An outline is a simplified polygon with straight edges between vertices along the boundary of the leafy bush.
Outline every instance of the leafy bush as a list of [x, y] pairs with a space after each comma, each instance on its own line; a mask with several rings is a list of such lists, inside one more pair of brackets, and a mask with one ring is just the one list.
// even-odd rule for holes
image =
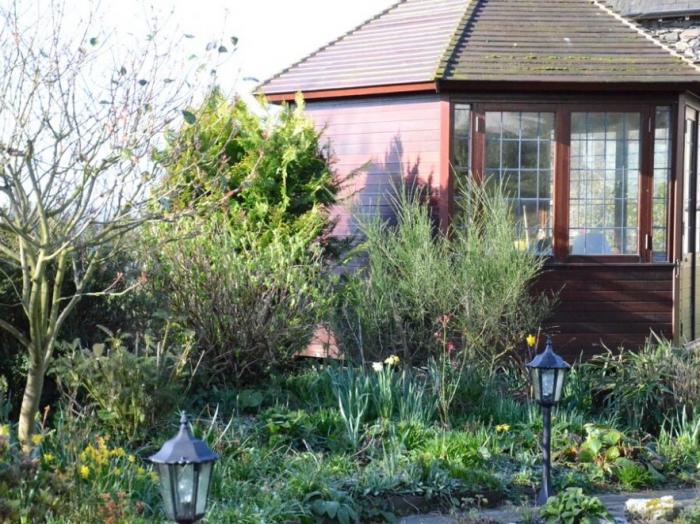
[[172, 313], [196, 334], [197, 343], [201, 350], [201, 370], [210, 383], [226, 384], [233, 380], [248, 382], [256, 381], [290, 364], [294, 355], [305, 347], [326, 309], [327, 296], [319, 254], [309, 251], [305, 238], [275, 234], [265, 245], [252, 235], [242, 237], [238, 231], [212, 217], [209, 224], [195, 222], [179, 224], [180, 232], [187, 238], [164, 248], [160, 257], [160, 278], [156, 285], [167, 297]]
[[616, 415], [631, 428], [640, 428], [652, 433], [658, 433], [661, 426], [667, 418], [675, 418], [684, 410], [691, 412], [700, 402], [700, 384], [697, 380], [697, 374], [700, 367], [700, 354], [696, 349], [675, 346], [671, 342], [654, 334], [638, 352], [634, 352], [622, 350], [618, 353], [608, 352], [594, 356], [586, 366], [598, 377], [590, 382], [594, 397], [602, 399], [602, 410]]
[[143, 437], [172, 413], [173, 408], [182, 400], [188, 379], [191, 375], [190, 362], [191, 340], [185, 339], [175, 344], [170, 344], [167, 329], [161, 340], [157, 341], [148, 336], [133, 341], [132, 347], [126, 346], [131, 336], [125, 334], [109, 336], [106, 343], [96, 344], [90, 349], [82, 347], [79, 340], [63, 346], [64, 353], [55, 363], [53, 370], [64, 397], [72, 408], [88, 416], [96, 415], [105, 430], [117, 436], [133, 441]]
[[321, 144], [321, 136], [310, 119], [305, 116], [303, 99], [298, 97], [294, 106], [284, 106], [276, 118], [263, 119], [251, 112], [241, 99], [229, 103], [219, 91], [214, 90], [200, 107], [192, 112], [177, 135], [171, 137], [168, 149], [161, 159], [167, 164], [168, 174], [163, 183], [165, 187], [185, 188], [171, 195], [170, 205], [176, 208], [194, 208], [205, 221], [213, 214], [222, 213], [236, 229], [260, 235], [262, 245], [278, 234], [302, 237], [307, 244], [316, 241], [332, 224], [328, 221], [326, 206], [334, 204], [342, 181], [334, 177], [329, 166], [328, 155]]
[[201, 369], [210, 382], [221, 384], [231, 381], [254, 382], [290, 364], [293, 356], [305, 347], [317, 323], [325, 316], [327, 294], [322, 259], [327, 244], [325, 235], [333, 225], [326, 208], [335, 202], [340, 182], [334, 178], [314, 124], [303, 114], [303, 102], [300, 98], [294, 108], [284, 107], [276, 118], [263, 119], [252, 113], [240, 99], [230, 103], [215, 90], [198, 110], [193, 110], [181, 129], [171, 138], [163, 158], [168, 164], [163, 186], [178, 188], [164, 205], [191, 210], [189, 218], [153, 229], [150, 236], [174, 240], [152, 256], [153, 283], [156, 294], [163, 294], [172, 313], [194, 330], [201, 353]]
[[360, 221], [364, 241], [357, 250], [366, 255], [367, 263], [363, 269], [349, 276], [339, 298], [333, 322], [334, 330], [349, 353], [363, 362], [383, 360], [391, 354], [397, 354], [408, 364], [425, 363], [432, 357], [438, 360], [447, 356], [454, 361], [458, 354], [492, 370], [518, 347], [528, 331], [535, 330], [547, 314], [549, 303], [544, 297], [533, 295], [530, 285], [544, 262], [533, 253], [519, 249], [508, 204], [499, 191], [488, 191], [472, 184], [465, 192], [462, 201], [464, 205], [456, 224], [447, 235], [436, 234], [429, 207], [423, 203], [420, 191], [399, 189], [394, 202], [396, 225], [376, 218]]
[[606, 519], [610, 517], [608, 512], [602, 503], [598, 498], [586, 496], [581, 488], [568, 488], [564, 492], [550, 498], [540, 511], [540, 516], [548, 524], [598, 524], [600, 519]]

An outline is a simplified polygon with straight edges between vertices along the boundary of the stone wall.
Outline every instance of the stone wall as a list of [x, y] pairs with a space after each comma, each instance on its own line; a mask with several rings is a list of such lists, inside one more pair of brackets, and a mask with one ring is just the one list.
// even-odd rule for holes
[[680, 18], [674, 19], [652, 20], [637, 20], [636, 22], [646, 29], [662, 42], [687, 57], [693, 60], [697, 63], [700, 63], [700, 17], [694, 17], [689, 19]]

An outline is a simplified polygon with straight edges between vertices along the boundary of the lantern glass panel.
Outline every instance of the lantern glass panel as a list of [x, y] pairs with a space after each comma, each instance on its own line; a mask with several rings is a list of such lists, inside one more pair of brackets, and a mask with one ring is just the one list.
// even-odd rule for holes
[[202, 515], [206, 512], [206, 507], [213, 463], [209, 462], [207, 463], [203, 463], [199, 465], [199, 476], [196, 505], [196, 515]]
[[195, 490], [196, 486], [195, 477], [195, 466], [192, 464], [176, 465], [176, 486], [177, 502], [176, 507], [178, 519], [194, 519], [195, 515], [195, 499], [196, 495]]
[[175, 494], [172, 488], [172, 480], [174, 473], [172, 470], [174, 466], [163, 464], [158, 464], [158, 470], [161, 496], [163, 500], [166, 517], [170, 520], [175, 520], [175, 515], [174, 502]]
[[529, 368], [531, 382], [533, 386], [533, 391], [534, 397], [537, 401], [541, 400], [540, 390], [539, 373], [540, 370], [536, 368]]
[[554, 401], [558, 403], [561, 399], [564, 384], [566, 375], [566, 370], [562, 369], [558, 369], [560, 370], [556, 370], [557, 376], [555, 394]]
[[551, 401], [554, 399], [555, 389], [556, 384], [555, 383], [557, 374], [556, 370], [552, 369], [540, 369], [541, 377], [541, 400], [547, 401]]

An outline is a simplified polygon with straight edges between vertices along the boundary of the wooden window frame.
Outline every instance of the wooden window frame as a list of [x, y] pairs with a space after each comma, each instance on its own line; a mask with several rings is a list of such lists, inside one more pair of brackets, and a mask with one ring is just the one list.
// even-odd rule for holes
[[[655, 116], [657, 107], [670, 107], [671, 150], [675, 152], [678, 139], [675, 131], [677, 116], [677, 100], [662, 97], [640, 101], [631, 101], [619, 98], [602, 101], [532, 101], [484, 100], [477, 97], [471, 100], [456, 96], [451, 104], [469, 104], [471, 108], [471, 172], [476, 181], [483, 182], [485, 170], [485, 112], [499, 111], [528, 112], [549, 112], [554, 114], [555, 129], [554, 133], [555, 149], [553, 177], [553, 252], [547, 261], [554, 264], [579, 263], [626, 263], [665, 264], [671, 260], [675, 242], [672, 237], [674, 229], [671, 196], [667, 200], [667, 233], [666, 258], [664, 262], [653, 262], [652, 238], [653, 228], [653, 189]], [[640, 137], [640, 160], [637, 202], [638, 206], [638, 249], [636, 255], [569, 255], [569, 232], [570, 194], [569, 188], [571, 161], [570, 141], [571, 137], [571, 114], [579, 112], [612, 112], [639, 113], [641, 118]], [[672, 178], [669, 182], [669, 192], [673, 186], [675, 170], [672, 170]], [[672, 166], [675, 158], [671, 158]]]

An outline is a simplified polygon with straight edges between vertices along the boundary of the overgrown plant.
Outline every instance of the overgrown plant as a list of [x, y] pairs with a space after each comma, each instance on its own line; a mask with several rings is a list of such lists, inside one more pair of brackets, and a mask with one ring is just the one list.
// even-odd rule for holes
[[255, 382], [289, 365], [297, 352], [303, 350], [327, 309], [328, 296], [320, 253], [309, 245], [306, 239], [300, 236], [273, 233], [265, 242], [251, 232], [244, 235], [219, 215], [210, 217], [208, 223], [195, 219], [180, 222], [177, 227], [184, 240], [164, 246], [158, 257], [160, 269], [153, 287], [166, 295], [172, 315], [182, 319], [184, 326], [194, 331], [201, 358], [201, 373], [210, 383]]
[[105, 342], [96, 344], [91, 348], [83, 348], [79, 340], [63, 344], [63, 354], [55, 363], [53, 371], [68, 408], [80, 416], [96, 417], [109, 433], [131, 442], [142, 439], [147, 431], [151, 431], [170, 415], [187, 390], [196, 369], [191, 368], [197, 363], [192, 356], [192, 335], [186, 333], [180, 336], [180, 340], [171, 340], [169, 324], [158, 341], [149, 335], [138, 337], [128, 334], [116, 334], [107, 332]]
[[697, 380], [697, 371], [700, 364], [700, 354], [695, 348], [674, 346], [673, 342], [652, 333], [641, 350], [635, 352], [622, 349], [618, 352], [608, 351], [599, 355], [594, 356], [586, 366], [588, 372], [598, 373], [598, 379], [591, 382], [593, 396], [602, 400], [602, 408], [619, 416], [622, 421], [632, 428], [640, 428], [656, 434], [666, 419], [678, 417], [684, 409], [691, 414], [700, 401], [700, 384]]
[[[549, 311], [549, 302], [545, 297], [534, 294], [530, 287], [544, 261], [533, 253], [521, 249], [510, 209], [499, 188], [489, 189], [471, 183], [463, 191], [461, 208], [449, 234], [438, 234], [421, 190], [403, 187], [397, 189], [393, 202], [396, 219], [395, 224], [378, 218], [360, 219], [363, 242], [357, 249], [366, 256], [366, 266], [348, 278], [339, 298], [333, 323], [344, 347], [362, 362], [382, 360], [391, 354], [397, 354], [408, 364], [426, 363], [430, 358], [441, 359], [447, 346], [456, 355], [465, 355], [457, 361], [478, 362], [488, 370], [493, 370], [521, 344], [528, 332], [534, 331]], [[450, 318], [446, 331], [441, 329], [440, 318]]]

